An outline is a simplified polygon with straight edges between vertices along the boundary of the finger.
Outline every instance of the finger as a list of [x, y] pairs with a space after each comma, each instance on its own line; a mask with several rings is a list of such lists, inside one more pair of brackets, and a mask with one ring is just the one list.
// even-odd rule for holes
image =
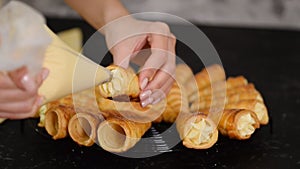
[[172, 73], [173, 72], [166, 70], [159, 70], [156, 74], [152, 81], [149, 82], [149, 83], [145, 89], [145, 91], [147, 90], [151, 90], [160, 89], [168, 80], [173, 78], [174, 75], [170, 73]]
[[162, 67], [165, 62], [167, 61], [168, 41], [168, 36], [163, 35], [159, 34], [152, 33], [148, 38], [148, 42], [151, 47], [151, 54], [150, 56], [145, 63], [140, 73], [139, 78], [140, 87], [143, 91], [145, 87], [146, 87], [148, 83], [154, 76], [157, 70]]
[[[171, 79], [165, 82], [165, 83], [160, 89], [148, 90], [144, 93], [141, 93], [145, 95], [141, 100], [140, 98], [141, 106], [144, 107], [145, 107], [150, 104], [155, 104], [161, 101], [167, 94], [171, 88], [174, 81]], [[148, 92], [150, 93], [147, 93]], [[140, 97], [141, 99], [141, 96]]]
[[32, 117], [34, 117], [38, 109], [42, 103], [43, 101], [43, 97], [39, 96], [35, 101], [35, 102], [30, 111], [20, 111], [16, 112], [8, 111], [1, 111], [0, 109], [0, 116], [1, 118], [18, 119], [22, 119]]
[[35, 96], [37, 94], [35, 93], [29, 93], [18, 88], [14, 88], [16, 89], [4, 89], [0, 90], [1, 95], [0, 96], [0, 103], [16, 102], [26, 100], [30, 98]]
[[12, 71], [8, 73], [9, 77], [10, 77], [17, 87], [21, 89], [29, 92], [33, 92], [36, 91], [37, 84], [36, 86], [34, 79], [31, 78], [28, 73], [29, 73], [27, 67], [24, 66], [16, 70]]
[[12, 89], [17, 88], [17, 87], [11, 79], [6, 73], [2, 72], [0, 72], [0, 88], [5, 89]]
[[37, 98], [38, 97], [34, 97], [29, 99], [28, 99], [24, 101], [11, 102], [5, 103], [0, 103], [0, 112], [7, 112], [18, 113], [31, 112], [32, 109], [34, 105], [35, 101]]

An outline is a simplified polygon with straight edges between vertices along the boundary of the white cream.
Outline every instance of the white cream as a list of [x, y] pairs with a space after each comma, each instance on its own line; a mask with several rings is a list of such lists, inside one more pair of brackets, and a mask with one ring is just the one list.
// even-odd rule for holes
[[245, 115], [244, 115], [238, 120], [237, 125], [237, 129], [239, 133], [243, 136], [247, 136], [253, 134], [255, 130], [254, 123], [255, 125], [255, 121], [249, 113]]
[[206, 119], [202, 119], [198, 122], [192, 123], [191, 129], [190, 130], [187, 135], [187, 139], [188, 138], [194, 143], [198, 145], [203, 144], [201, 143], [206, 143], [210, 141], [213, 131], [213, 127], [208, 124], [205, 120]]

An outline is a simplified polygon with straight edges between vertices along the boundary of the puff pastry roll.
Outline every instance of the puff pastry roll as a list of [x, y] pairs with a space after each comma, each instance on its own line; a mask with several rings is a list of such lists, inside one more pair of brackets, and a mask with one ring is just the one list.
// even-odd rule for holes
[[149, 105], [145, 107], [141, 106], [139, 101], [122, 101], [107, 99], [102, 97], [98, 97], [97, 100], [99, 106], [98, 106], [101, 111], [102, 112], [104, 117], [109, 117], [113, 116], [117, 117], [124, 118], [134, 121], [143, 122], [148, 122], [153, 121], [160, 117], [163, 112], [166, 105], [166, 103], [165, 99], [158, 103], [154, 105]]
[[189, 79], [194, 76], [194, 75], [191, 69], [188, 65], [184, 64], [177, 64], [176, 67], [175, 71], [176, 77], [177, 84], [178, 82], [181, 85], [185, 85], [185, 84], [188, 80]]
[[59, 100], [52, 102], [49, 103], [43, 106], [42, 107], [40, 111], [41, 117], [39, 117], [43, 120], [40, 120], [41, 125], [40, 126], [44, 125], [47, 132], [52, 136], [53, 136], [53, 139], [58, 139], [66, 137], [68, 133], [67, 127], [68, 123], [72, 116], [76, 113], [92, 113], [101, 115], [99, 112], [97, 102], [94, 95], [94, 89], [88, 89], [90, 90], [82, 91], [82, 92], [71, 95], [69, 95]]
[[266, 107], [264, 103], [260, 101], [256, 100], [244, 100], [234, 103], [232, 103], [225, 105], [225, 108], [228, 109], [245, 109], [253, 111], [256, 114], [260, 124], [266, 125], [268, 123], [269, 119], [268, 112]]
[[102, 116], [96, 116], [95, 114], [87, 113], [77, 113], [71, 118], [68, 124], [68, 130], [69, 134], [72, 139], [73, 140], [80, 145], [87, 146], [91, 146], [95, 143], [96, 139], [97, 128], [99, 123], [104, 120]]
[[128, 150], [134, 146], [141, 138], [144, 134], [151, 126], [151, 122], [145, 123], [140, 123], [118, 118], [113, 117], [107, 119], [101, 123], [100, 124], [97, 130], [97, 138], [98, 142], [103, 149], [110, 152], [118, 152], [116, 153], [124, 152]]
[[[231, 95], [225, 97], [225, 100], [221, 97], [216, 97], [215, 99], [217, 100], [213, 103], [217, 104], [221, 102], [221, 103], [225, 101], [225, 103], [225, 104], [236, 103], [243, 100], [257, 100], [263, 102], [263, 99], [259, 92], [242, 92], [240, 93], [235, 93]], [[210, 108], [212, 106], [217, 106], [212, 104], [213, 100], [212, 96], [208, 97], [206, 97], [202, 98], [199, 102], [197, 101], [193, 102], [190, 107], [191, 111], [198, 111], [204, 109]]]
[[178, 85], [180, 84], [177, 83], [175, 81], [170, 91], [167, 96], [167, 107], [162, 116], [163, 116], [163, 121], [171, 123], [175, 122], [176, 119], [179, 113], [183, 112], [186, 113], [190, 112], [189, 110], [189, 106], [186, 93], [184, 87]]
[[226, 82], [226, 84], [225, 85], [224, 81], [215, 82], [201, 90], [198, 91], [198, 93], [196, 92], [191, 95], [190, 94], [189, 101], [191, 103], [197, 100], [199, 101], [204, 97], [209, 96], [213, 94], [217, 95], [221, 95], [221, 94], [225, 95], [227, 93], [224, 91], [227, 91], [235, 88], [238, 87], [247, 85], [248, 83], [247, 79], [242, 76], [239, 76], [235, 77], [229, 77]]
[[[188, 96], [189, 96], [195, 92], [196, 92], [206, 87], [215, 82], [225, 80], [225, 73], [224, 69], [220, 65], [214, 64], [204, 69], [198, 73], [193, 77], [190, 78], [187, 82], [185, 86], [185, 87], [187, 90], [187, 92]], [[195, 84], [196, 81], [196, 86]]]
[[111, 81], [104, 83], [100, 85], [99, 86], [100, 95], [103, 97], [108, 98], [113, 98], [115, 97], [124, 95], [135, 98], [139, 96], [140, 90], [139, 85], [138, 78], [134, 71], [131, 69], [125, 69], [121, 67], [115, 65], [111, 65], [107, 67], [111, 72], [112, 73], [112, 77]]
[[45, 128], [49, 135], [51, 135], [54, 140], [64, 138], [68, 135], [68, 123], [71, 117], [76, 113], [74, 108], [73, 106], [63, 105], [60, 105], [52, 107], [47, 111], [45, 118]]
[[183, 142], [183, 145], [188, 148], [201, 149], [206, 149], [211, 147], [217, 142], [218, 136], [218, 132], [217, 127], [213, 121], [208, 118], [206, 114], [200, 113], [180, 113], [176, 121], [176, 125], [179, 135]]
[[242, 140], [250, 138], [256, 129], [260, 127], [259, 121], [256, 115], [253, 111], [244, 109], [226, 109], [228, 110], [224, 110], [220, 121], [218, 125], [218, 129], [222, 135], [228, 136], [230, 138], [235, 139]]

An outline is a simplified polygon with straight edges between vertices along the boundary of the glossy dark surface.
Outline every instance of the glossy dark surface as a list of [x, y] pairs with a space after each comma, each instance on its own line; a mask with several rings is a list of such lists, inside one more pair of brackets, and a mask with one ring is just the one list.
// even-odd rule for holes
[[[243, 75], [253, 82], [262, 94], [269, 110], [270, 122], [267, 126], [263, 126], [255, 132], [251, 139], [244, 141], [231, 140], [225, 137], [220, 136], [217, 144], [207, 150], [194, 150], [183, 147], [181, 143], [174, 147], [172, 152], [162, 154], [154, 157], [137, 159], [121, 157], [107, 152], [96, 146], [90, 147], [80, 147], [69, 138], [57, 141], [53, 141], [43, 130], [36, 127], [37, 121], [33, 120], [17, 121], [7, 121], [0, 126], [0, 169], [23, 168], [49, 169], [74, 168], [104, 169], [113, 168], [128, 168], [132, 169], [147, 168], [216, 168], [257, 169], [285, 169], [289, 168], [293, 169], [300, 168], [300, 114], [299, 110], [300, 104], [300, 79], [298, 74], [300, 69], [300, 32], [267, 30], [238, 29], [207, 27], [199, 27], [210, 39], [218, 51], [228, 76]], [[85, 39], [94, 32], [87, 24], [81, 21], [48, 19], [48, 24], [56, 31], [78, 26], [83, 28]], [[194, 55], [185, 47], [180, 42], [177, 46], [177, 54], [182, 57]], [[201, 68], [201, 63], [193, 62], [187, 58], [183, 58], [198, 72]]]

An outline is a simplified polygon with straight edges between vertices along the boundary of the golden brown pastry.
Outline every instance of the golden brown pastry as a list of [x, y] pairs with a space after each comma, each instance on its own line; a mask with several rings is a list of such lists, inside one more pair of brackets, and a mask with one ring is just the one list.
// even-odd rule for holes
[[144, 134], [151, 126], [151, 122], [145, 123], [140, 123], [118, 118], [113, 117], [107, 119], [101, 123], [100, 124], [97, 130], [97, 138], [98, 142], [103, 149], [110, 152], [118, 152], [118, 153], [127, 151], [128, 150], [134, 146], [141, 138]]
[[234, 103], [228, 104], [224, 107], [227, 109], [245, 109], [253, 111], [256, 114], [259, 121], [259, 123], [264, 125], [268, 123], [269, 120], [268, 113], [267, 109], [264, 103], [258, 100], [241, 100], [241, 101]]
[[71, 117], [75, 114], [75, 110], [73, 106], [63, 105], [58, 105], [53, 107], [52, 107], [46, 112], [45, 121], [45, 128], [49, 135], [51, 135], [54, 140], [64, 138], [68, 135], [68, 131], [67, 126], [68, 128], [68, 123]]
[[[198, 91], [206, 87], [215, 82], [225, 80], [225, 73], [224, 69], [220, 65], [214, 64], [204, 69], [195, 75], [195, 76], [190, 78], [187, 82], [185, 86], [185, 87], [187, 90], [188, 97], [189, 96], [193, 94], [193, 93]], [[196, 81], [196, 86], [195, 84]]]
[[40, 108], [38, 112], [39, 112], [40, 120], [38, 126], [41, 127], [45, 127], [45, 120], [46, 112], [51, 108], [59, 106], [57, 105], [62, 105], [68, 107], [72, 107], [73, 105], [73, 100], [72, 95], [68, 95], [58, 100], [50, 102], [40, 107]]
[[218, 129], [222, 135], [229, 136], [229, 138], [242, 140], [250, 138], [250, 137], [254, 132], [260, 125], [256, 115], [253, 111], [249, 110], [241, 109], [226, 109], [228, 110], [224, 110], [220, 121], [218, 127]]
[[254, 84], [253, 83], [249, 83], [249, 84], [233, 88], [226, 91], [226, 94], [227, 96], [232, 95], [237, 93], [250, 92], [258, 92], [255, 88]]
[[235, 88], [241, 86], [247, 85], [248, 84], [248, 80], [243, 76], [240, 75], [240, 76], [233, 77], [229, 77], [226, 81], [226, 88], [229, 89]]
[[176, 124], [177, 130], [181, 139], [182, 139], [183, 143], [183, 145], [187, 147], [187, 148], [202, 149], [206, 149], [212, 147], [216, 142], [218, 138], [218, 132], [217, 127], [213, 121], [208, 118], [206, 114], [200, 113], [180, 113], [177, 119]]
[[189, 101], [190, 103], [195, 102], [197, 99], [199, 103], [201, 99], [208, 96], [211, 96], [212, 94], [217, 95], [225, 95], [227, 91], [238, 87], [247, 85], [248, 83], [247, 79], [242, 76], [239, 76], [235, 77], [229, 77], [226, 82], [226, 85], [224, 81], [220, 81], [213, 83], [205, 88], [198, 91], [198, 93], [196, 92], [191, 95], [190, 94]]
[[148, 122], [153, 121], [156, 119], [161, 115], [164, 110], [166, 103], [166, 101], [164, 100], [154, 105], [149, 105], [145, 107], [141, 106], [139, 101], [122, 101], [107, 99], [102, 97], [98, 97], [97, 99], [99, 107], [104, 116], [104, 117], [108, 117], [112, 116], [125, 118], [133, 121], [144, 122]]
[[184, 88], [183, 87], [178, 85], [175, 81], [170, 91], [167, 96], [167, 106], [165, 110], [162, 115], [163, 117], [163, 121], [171, 123], [175, 122], [178, 115], [180, 112], [186, 113], [190, 112], [186, 93]]
[[188, 80], [189, 79], [194, 76], [194, 75], [191, 69], [188, 65], [184, 64], [178, 64], [177, 63], [175, 72], [176, 76], [176, 79], [177, 83], [178, 83], [184, 86], [185, 84]]
[[[169, 123], [174, 123], [172, 122], [176, 121], [176, 119], [178, 115], [178, 113], [174, 112], [170, 105], [167, 104], [165, 109], [161, 116], [161, 121], [163, 121]], [[158, 121], [153, 121], [156, 122]]]
[[190, 107], [191, 111], [199, 111], [201, 110], [210, 108], [212, 106], [216, 106], [216, 104], [221, 103], [222, 103], [225, 101], [225, 104], [235, 103], [244, 100], [258, 100], [262, 102], [263, 102], [262, 96], [257, 92], [242, 92], [240, 93], [235, 93], [231, 95], [225, 97], [225, 100], [221, 97], [217, 97], [213, 98], [216, 100], [214, 102], [215, 104], [212, 104], [213, 99], [212, 96], [208, 97], [201, 97], [203, 98], [199, 101], [196, 101], [192, 103]]
[[[94, 95], [94, 89], [90, 89], [71, 95], [69, 95], [59, 100], [51, 102], [45, 105], [42, 109], [43, 112], [40, 112], [41, 114], [44, 113], [44, 124], [47, 132], [52, 136], [53, 136], [53, 139], [58, 139], [66, 137], [68, 132], [67, 129], [68, 123], [71, 117], [76, 113], [87, 113], [100, 114], [100, 112], [98, 108], [97, 102]], [[41, 124], [43, 124], [43, 121], [40, 121]]]
[[99, 86], [100, 95], [103, 97], [107, 98], [111, 97], [113, 98], [115, 97], [124, 95], [135, 98], [139, 96], [140, 90], [139, 85], [138, 78], [132, 69], [127, 70], [121, 67], [115, 65], [111, 65], [107, 67], [111, 72], [112, 73], [112, 77], [111, 81], [105, 83], [100, 85]]
[[98, 125], [103, 120], [102, 116], [96, 116], [95, 114], [87, 113], [76, 113], [70, 120], [68, 126], [68, 131], [70, 136], [74, 141], [80, 145], [88, 146], [92, 146], [94, 143], [96, 139], [96, 133]]

